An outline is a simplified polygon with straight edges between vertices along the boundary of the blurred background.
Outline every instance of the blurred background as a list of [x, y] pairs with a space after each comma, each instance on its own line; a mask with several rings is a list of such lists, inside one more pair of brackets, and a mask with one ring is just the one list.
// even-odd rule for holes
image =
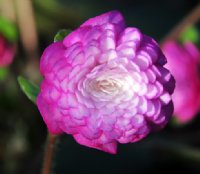
[[[39, 174], [41, 170], [44, 149], [47, 132], [46, 127], [39, 113], [37, 108], [21, 91], [17, 82], [17, 76], [22, 75], [38, 85], [41, 79], [39, 72], [39, 62], [40, 56], [45, 48], [52, 43], [55, 35], [59, 29], [74, 29], [90, 17], [96, 16], [105, 12], [116, 9], [122, 12], [128, 26], [135, 26], [141, 29], [143, 33], [151, 36], [160, 42], [172, 29], [178, 23], [198, 5], [199, 1], [195, 0], [120, 0], [49, 0], [0, 0], [0, 17], [4, 18], [0, 21], [0, 29], [1, 35], [5, 36], [14, 55], [13, 63], [6, 67], [0, 68], [0, 174]], [[118, 154], [112, 155], [82, 146], [74, 142], [73, 138], [69, 135], [63, 135], [57, 143], [56, 153], [53, 165], [53, 171], [55, 174], [78, 173], [99, 173], [110, 174], [114, 173], [135, 174], [152, 173], [156, 174], [161, 173], [177, 172], [200, 173], [200, 119], [197, 112], [195, 118], [187, 124], [179, 125], [172, 121], [162, 132], [152, 134], [148, 137], [140, 142], [132, 144], [119, 145]], [[4, 47], [0, 46], [0, 53]], [[8, 21], [3, 24], [4, 19]], [[197, 29], [199, 24], [196, 24]]]

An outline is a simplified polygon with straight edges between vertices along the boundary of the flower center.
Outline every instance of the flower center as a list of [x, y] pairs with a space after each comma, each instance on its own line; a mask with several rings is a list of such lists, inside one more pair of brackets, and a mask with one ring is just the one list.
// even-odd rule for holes
[[102, 75], [95, 77], [91, 79], [88, 79], [85, 85], [87, 93], [96, 101], [110, 101], [115, 100], [121, 98], [121, 97], [125, 98], [129, 97], [126, 95], [132, 95], [130, 91], [132, 90], [130, 90], [133, 85], [133, 80], [129, 75], [125, 74], [102, 74]]
[[94, 84], [96, 91], [103, 92], [103, 93], [112, 94], [119, 90], [120, 90], [120, 89], [122, 85], [120, 81], [119, 80], [111, 79], [104, 79], [102, 80], [97, 80], [96, 82], [96, 79]]

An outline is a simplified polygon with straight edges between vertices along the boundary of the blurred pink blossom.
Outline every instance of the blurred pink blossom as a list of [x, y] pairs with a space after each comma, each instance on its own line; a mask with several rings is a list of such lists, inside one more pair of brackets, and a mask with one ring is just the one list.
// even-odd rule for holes
[[183, 45], [181, 45], [173, 41], [168, 41], [170, 42], [166, 42], [163, 46], [163, 53], [164, 51], [166, 58], [167, 56], [168, 63], [166, 64], [166, 68], [167, 68], [171, 71], [175, 78], [176, 82], [176, 86], [173, 96], [172, 94], [175, 109], [174, 114], [180, 123], [185, 123], [191, 120], [196, 115], [200, 108], [200, 74], [199, 70], [200, 66], [200, 53], [193, 43], [186, 43]]
[[40, 67], [41, 72], [44, 77], [41, 87], [41, 91], [37, 98], [37, 105], [44, 120], [50, 132], [56, 134], [64, 132], [68, 134], [72, 134], [76, 141], [83, 145], [102, 150], [111, 153], [116, 153], [117, 146], [117, 142], [121, 143], [136, 142], [147, 136], [153, 130], [157, 130], [164, 127], [169, 120], [173, 112], [173, 105], [171, 99], [171, 95], [174, 89], [174, 79], [168, 70], [162, 66], [166, 63], [166, 59], [158, 45], [152, 38], [141, 33], [139, 29], [131, 27], [125, 27], [125, 23], [121, 14], [116, 11], [112, 11], [88, 20], [77, 29], [71, 33], [62, 41], [51, 44], [44, 52], [41, 58]]
[[10, 65], [12, 63], [14, 56], [15, 50], [14, 45], [13, 45], [7, 41], [4, 37], [5, 36], [0, 35], [0, 67], [4, 67]]

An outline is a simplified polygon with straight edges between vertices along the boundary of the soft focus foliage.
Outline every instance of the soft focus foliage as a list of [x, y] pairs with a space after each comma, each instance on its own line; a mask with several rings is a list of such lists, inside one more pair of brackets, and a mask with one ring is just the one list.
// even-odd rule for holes
[[18, 77], [18, 82], [22, 90], [33, 103], [37, 102], [36, 101], [36, 98], [39, 92], [39, 88], [35, 85], [30, 82], [29, 81], [22, 77]]
[[1, 35], [3, 35], [6, 39], [7, 40], [10, 42], [16, 42], [17, 38], [17, 30], [15, 25], [11, 22], [2, 17], [0, 17], [0, 31]]
[[198, 30], [197, 27], [193, 26], [190, 26], [186, 28], [185, 31], [182, 32], [180, 36], [180, 39], [179, 39], [182, 43], [189, 42], [195, 43], [197, 44], [200, 40], [200, 35]]
[[54, 42], [61, 41], [66, 37], [64, 36], [66, 36], [72, 31], [68, 29], [63, 29], [59, 31], [58, 32], [55, 36], [54, 38]]

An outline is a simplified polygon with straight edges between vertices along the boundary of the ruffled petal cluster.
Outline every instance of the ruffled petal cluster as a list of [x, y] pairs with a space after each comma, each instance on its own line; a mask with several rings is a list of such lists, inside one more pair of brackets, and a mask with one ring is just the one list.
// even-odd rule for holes
[[174, 76], [176, 80], [176, 87], [173, 95], [172, 96], [174, 103], [174, 113], [179, 122], [184, 123], [191, 121], [200, 109], [200, 76], [199, 72], [200, 58], [200, 52], [193, 43], [189, 43], [189, 42], [182, 45], [179, 44], [174, 41], [168, 41], [170, 42], [166, 42], [163, 46], [163, 50], [165, 54], [168, 59], [168, 63], [166, 65], [167, 68], [171, 71]]
[[102, 150], [111, 153], [116, 153], [117, 143], [126, 143], [139, 141], [152, 131], [164, 127], [173, 113], [173, 105], [171, 99], [171, 95], [174, 89], [175, 82], [173, 77], [169, 71], [162, 66], [166, 63], [166, 59], [161, 51], [157, 43], [151, 38], [141, 33], [139, 29], [131, 27], [126, 27], [122, 16], [118, 11], [113, 11], [88, 20], [77, 29], [71, 33], [62, 41], [51, 44], [43, 53], [40, 64], [41, 72], [44, 77], [37, 100], [37, 104], [43, 118], [50, 132], [56, 134], [64, 132], [68, 134], [72, 134], [76, 141], [83, 145]]

